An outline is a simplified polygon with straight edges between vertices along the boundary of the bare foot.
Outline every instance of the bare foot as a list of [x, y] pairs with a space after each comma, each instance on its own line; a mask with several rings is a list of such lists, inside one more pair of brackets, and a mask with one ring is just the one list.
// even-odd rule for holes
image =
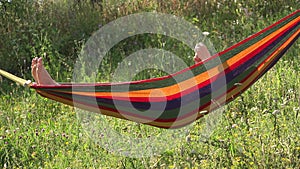
[[195, 55], [193, 59], [194, 59], [195, 63], [196, 64], [209, 58], [210, 56], [211, 58], [211, 55], [209, 51], [206, 46], [202, 43], [198, 43], [195, 47]]
[[34, 79], [38, 85], [59, 85], [58, 83], [53, 80], [43, 65], [42, 58], [34, 58], [32, 61], [32, 75]]
[[37, 59], [39, 58], [35, 57], [32, 61], [31, 68], [31, 72], [33, 77], [36, 82], [38, 81], [37, 74], [36, 75], [37, 63]]

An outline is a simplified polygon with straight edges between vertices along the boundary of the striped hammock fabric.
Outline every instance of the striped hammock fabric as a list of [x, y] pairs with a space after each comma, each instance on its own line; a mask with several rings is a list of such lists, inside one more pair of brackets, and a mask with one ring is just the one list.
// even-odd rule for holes
[[162, 128], [177, 128], [185, 126], [204, 116], [206, 114], [233, 100], [247, 89], [254, 83], [272, 67], [274, 66], [287, 50], [299, 37], [300, 10], [298, 10], [270, 26], [206, 60], [174, 74], [162, 77], [138, 81], [119, 83], [73, 84], [62, 84], [58, 86], [46, 86], [33, 84], [29, 86], [34, 89], [42, 96], [73, 106], [86, 110], [106, 115], [150, 125]]

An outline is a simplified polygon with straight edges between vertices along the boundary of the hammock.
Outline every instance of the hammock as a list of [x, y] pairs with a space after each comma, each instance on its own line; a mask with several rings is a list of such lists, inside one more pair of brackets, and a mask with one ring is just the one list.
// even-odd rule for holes
[[[162, 128], [177, 128], [185, 126], [204, 116], [208, 113], [231, 101], [237, 97], [247, 89], [271, 68], [282, 56], [292, 44], [296, 41], [299, 36], [300, 10], [298, 10], [270, 26], [206, 60], [174, 74], [158, 78], [154, 78], [145, 80], [119, 83], [100, 83], [86, 84], [82, 83], [72, 84], [62, 84], [58, 86], [44, 85], [37, 85], [0, 70], [0, 74], [9, 78], [23, 85], [26, 85], [35, 90], [41, 95], [59, 102], [80, 108], [86, 110], [102, 114]], [[212, 84], [216, 90], [217, 88], [216, 97], [212, 99]], [[222, 84], [219, 79], [225, 79], [226, 83]], [[187, 72], [193, 72], [192, 78]], [[219, 70], [220, 67], [225, 70]], [[197, 82], [194, 84], [190, 82]]]

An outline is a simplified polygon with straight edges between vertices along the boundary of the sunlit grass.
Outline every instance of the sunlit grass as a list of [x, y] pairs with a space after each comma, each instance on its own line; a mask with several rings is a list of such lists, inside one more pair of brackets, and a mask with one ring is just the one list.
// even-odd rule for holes
[[[221, 121], [216, 127], [210, 137], [206, 140], [202, 138], [203, 119], [198, 120], [193, 126], [175, 146], [161, 153], [151, 157], [135, 158], [129, 158], [107, 150], [95, 141], [84, 128], [82, 122], [74, 108], [43, 98], [34, 91], [18, 86], [4, 79], [0, 82], [0, 167], [5, 168], [128, 168], [298, 168], [300, 164], [300, 105], [300, 67], [299, 42], [296, 42], [281, 60], [264, 76], [248, 90], [234, 101], [227, 105]], [[57, 18], [57, 22], [50, 22], [57, 25], [60, 17], [64, 22], [56, 28], [50, 27], [52, 32], [38, 34], [35, 29], [28, 33], [36, 33], [34, 46], [27, 46], [28, 42], [24, 43], [20, 39], [26, 39], [24, 34], [14, 33], [13, 28], [9, 29], [12, 36], [4, 35], [8, 44], [2, 43], [0, 51], [1, 67], [15, 63], [15, 60], [22, 60], [22, 55], [31, 52], [26, 59], [30, 60], [32, 54], [47, 54], [46, 65], [60, 82], [71, 76], [73, 58], [77, 53], [88, 34], [99, 26], [98, 21], [105, 23], [131, 13], [145, 11], [156, 11], [170, 13], [180, 16], [198, 26], [201, 30], [210, 32], [209, 37], [218, 52], [256, 32], [299, 8], [299, 1], [274, 1], [270, 2], [253, 0], [246, 2], [222, 1], [206, 3], [201, 1], [172, 1], [161, 4], [153, 1], [141, 0], [116, 3], [112, 1], [105, 1], [102, 12], [98, 14], [91, 6], [75, 6], [74, 10], [87, 9], [74, 17], [62, 0], [61, 11], [53, 12], [49, 5], [45, 10], [52, 11], [51, 16]], [[114, 47], [104, 62], [99, 76], [104, 81], [111, 81], [111, 73], [115, 70], [117, 63], [136, 50], [151, 46], [171, 51], [180, 56], [188, 65], [192, 64], [193, 51], [171, 39], [145, 35], [130, 38]], [[113, 118], [100, 116], [99, 125], [102, 119], [114, 129], [124, 135], [137, 138], [145, 138], [158, 135], [165, 130]], [[165, 72], [156, 70], [146, 70], [137, 74], [134, 80], [160, 76], [165, 75]], [[67, 20], [70, 16], [75, 23], [69, 27], [70, 31], [62, 35], [57, 30], [63, 31], [69, 26]], [[12, 50], [6, 45], [14, 43], [8, 37], [21, 37]], [[12, 23], [18, 25], [15, 30], [22, 30], [27, 25]], [[142, 42], [141, 46], [131, 46], [135, 41]], [[19, 58], [14, 60], [8, 57], [7, 53]], [[159, 42], [167, 42], [168, 46], [162, 46]], [[43, 32], [47, 32], [49, 28], [42, 27]], [[129, 144], [123, 141], [116, 144]], [[81, 21], [87, 24], [84, 26], [80, 25]], [[8, 18], [2, 18], [6, 23]], [[41, 23], [46, 22], [42, 20], [37, 20]], [[59, 64], [52, 64], [59, 60]], [[63, 75], [56, 75], [61, 71]], [[244, 8], [249, 12], [245, 13]]]

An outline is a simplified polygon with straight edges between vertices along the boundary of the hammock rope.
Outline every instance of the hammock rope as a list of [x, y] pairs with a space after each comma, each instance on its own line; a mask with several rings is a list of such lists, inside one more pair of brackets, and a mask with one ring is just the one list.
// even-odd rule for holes
[[[252, 85], [270, 69], [271, 69], [284, 54], [297, 40], [300, 34], [300, 9], [255, 34], [204, 61], [171, 75], [158, 78], [149, 79], [138, 81], [118, 83], [103, 83], [87, 84], [83, 83], [69, 84], [65, 83], [58, 86], [50, 85], [39, 85], [31, 83], [27, 80], [21, 79], [0, 69], [0, 74], [22, 85], [28, 86], [34, 89], [41, 95], [59, 102], [97, 113], [146, 124], [162, 128], [177, 128], [185, 126], [204, 116], [206, 114], [235, 99]], [[216, 86], [217, 98], [212, 98], [212, 85]], [[225, 78], [226, 82], [224, 85], [221, 80]], [[188, 74], [191, 72], [195, 75], [192, 77]], [[225, 70], [220, 71], [220, 67]], [[221, 60], [221, 63], [216, 60]]]

